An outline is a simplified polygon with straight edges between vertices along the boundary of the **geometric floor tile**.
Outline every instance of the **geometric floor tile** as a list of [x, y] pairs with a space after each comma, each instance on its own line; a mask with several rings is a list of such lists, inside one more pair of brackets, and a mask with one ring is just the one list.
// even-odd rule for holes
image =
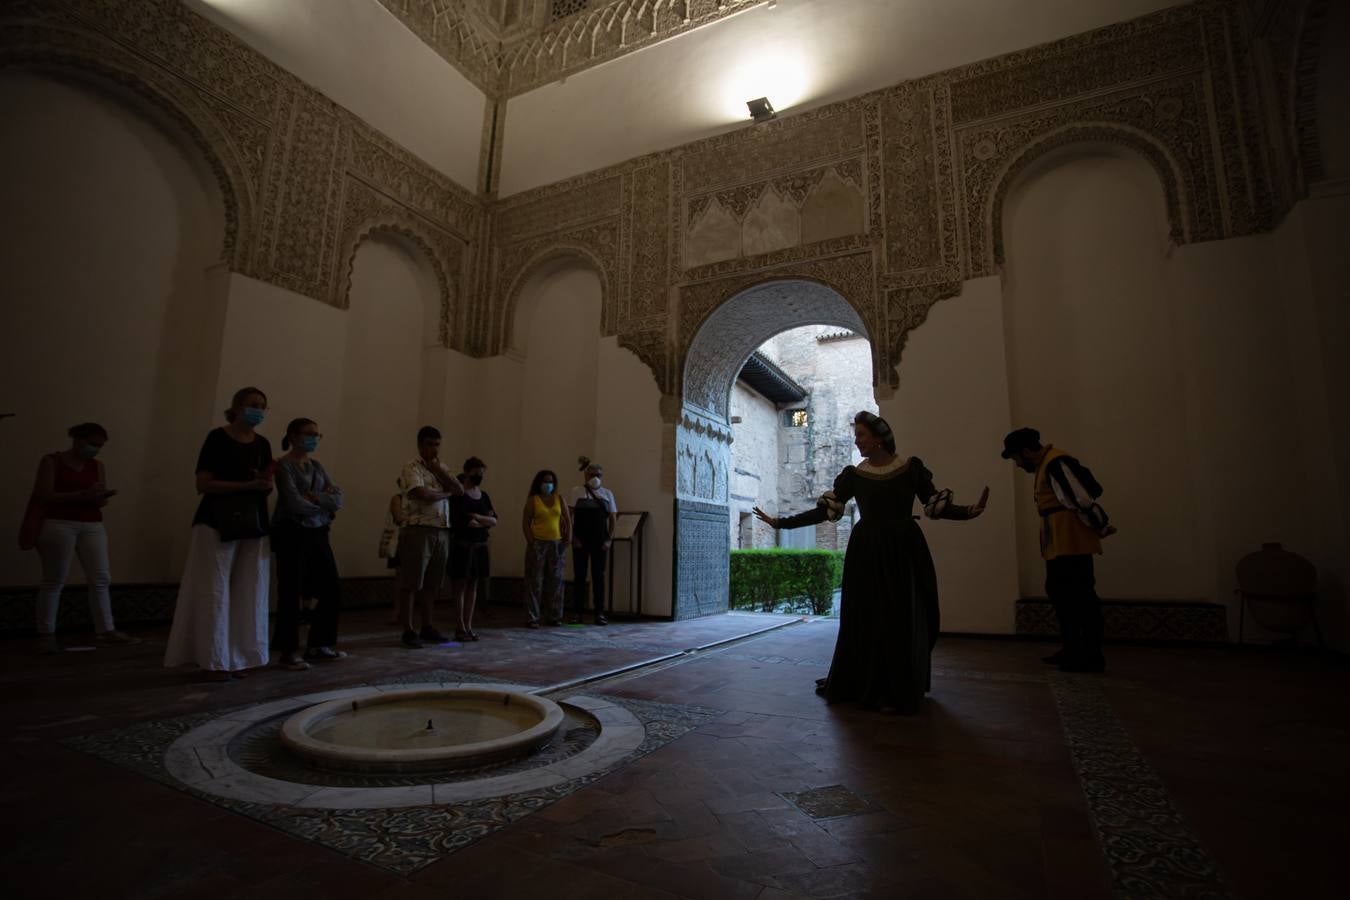
[[[179, 781], [165, 768], [165, 752], [182, 736], [237, 709], [187, 715], [69, 739], [66, 744], [203, 800], [362, 861], [404, 875], [412, 873], [600, 779], [720, 716], [723, 711], [702, 707], [609, 697], [605, 698], [629, 711], [644, 727], [645, 735], [636, 749], [603, 768], [560, 783], [471, 801], [378, 809], [302, 808], [281, 803], [253, 802], [205, 793]], [[418, 673], [414, 679], [389, 679], [381, 683], [441, 681], [490, 681], [479, 675], [441, 670]]]
[[857, 815], [877, 809], [874, 805], [842, 785], [833, 785], [799, 792], [785, 793], [780, 795], [813, 819], [827, 819]]

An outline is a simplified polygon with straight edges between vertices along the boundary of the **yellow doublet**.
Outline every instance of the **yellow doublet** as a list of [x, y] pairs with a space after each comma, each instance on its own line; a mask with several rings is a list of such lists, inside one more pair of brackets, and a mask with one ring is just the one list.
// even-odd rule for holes
[[561, 531], [560, 524], [562, 509], [562, 500], [554, 496], [551, 506], [544, 503], [540, 495], [535, 495], [531, 498], [533, 505], [533, 515], [531, 519], [531, 533], [535, 540], [557, 541], [561, 539]]
[[1065, 507], [1056, 495], [1047, 475], [1047, 467], [1052, 460], [1069, 454], [1048, 446], [1035, 475], [1034, 498], [1037, 509], [1041, 515], [1040, 546], [1042, 557], [1047, 560], [1070, 555], [1102, 554], [1102, 548], [1099, 536], [1080, 520], [1076, 511]]

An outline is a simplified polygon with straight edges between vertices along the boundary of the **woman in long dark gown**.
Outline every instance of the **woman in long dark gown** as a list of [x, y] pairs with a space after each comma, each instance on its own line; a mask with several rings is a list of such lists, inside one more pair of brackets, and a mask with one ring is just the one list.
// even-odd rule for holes
[[931, 684], [930, 656], [940, 628], [936, 572], [926, 540], [912, 513], [916, 497], [930, 518], [969, 520], [983, 513], [989, 492], [987, 487], [973, 506], [953, 505], [950, 490], [937, 491], [931, 474], [917, 457], [902, 460], [896, 455], [894, 436], [886, 420], [862, 411], [854, 419], [855, 443], [864, 460], [859, 466], [847, 466], [812, 511], [777, 519], [756, 508], [754, 514], [775, 529], [801, 527], [839, 518], [847, 501], [857, 499], [861, 518], [850, 537], [844, 563], [839, 632], [829, 674], [817, 682], [817, 691], [831, 703], [846, 701], [907, 714], [916, 713]]

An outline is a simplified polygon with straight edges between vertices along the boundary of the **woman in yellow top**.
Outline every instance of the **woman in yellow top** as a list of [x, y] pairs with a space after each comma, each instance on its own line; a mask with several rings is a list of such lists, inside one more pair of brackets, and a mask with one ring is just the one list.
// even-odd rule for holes
[[539, 628], [541, 615], [541, 601], [547, 604], [550, 625], [557, 626], [563, 623], [565, 549], [571, 542], [571, 518], [567, 506], [557, 494], [557, 476], [552, 470], [541, 470], [534, 477], [524, 506], [522, 525], [526, 542], [525, 561], [525, 596], [528, 628]]

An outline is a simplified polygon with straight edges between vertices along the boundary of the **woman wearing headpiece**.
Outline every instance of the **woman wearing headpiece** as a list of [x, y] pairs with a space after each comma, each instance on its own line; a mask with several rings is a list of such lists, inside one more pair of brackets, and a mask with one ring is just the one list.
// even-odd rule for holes
[[901, 459], [896, 453], [894, 433], [884, 419], [864, 411], [854, 419], [855, 445], [864, 459], [858, 466], [846, 466], [813, 510], [778, 519], [755, 507], [754, 515], [774, 528], [794, 528], [840, 519], [845, 503], [856, 498], [861, 518], [850, 536], [844, 564], [839, 633], [828, 677], [818, 680], [816, 690], [830, 702], [857, 701], [866, 707], [915, 714], [931, 684], [930, 655], [939, 631], [939, 610], [935, 568], [926, 541], [912, 513], [916, 497], [929, 518], [967, 520], [981, 515], [988, 500], [988, 487], [972, 507], [953, 504], [951, 490], [936, 490], [931, 474], [918, 458]]

